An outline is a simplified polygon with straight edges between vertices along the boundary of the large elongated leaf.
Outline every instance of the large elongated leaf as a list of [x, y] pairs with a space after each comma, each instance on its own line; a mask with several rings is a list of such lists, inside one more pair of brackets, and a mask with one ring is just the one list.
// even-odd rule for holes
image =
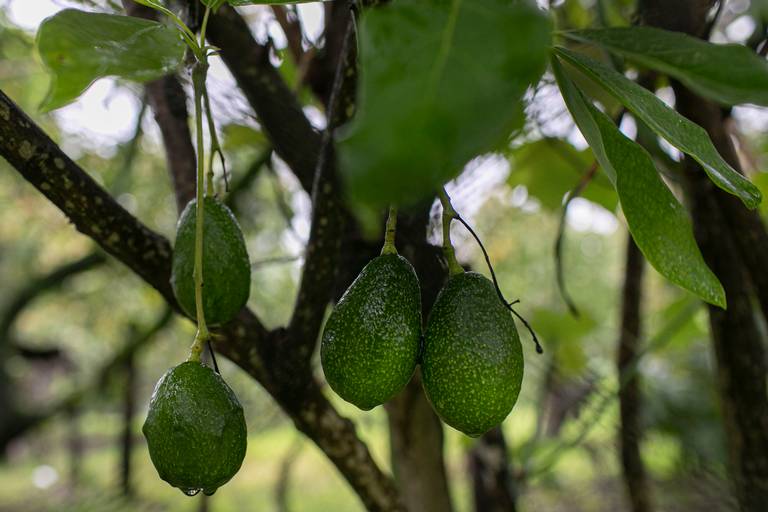
[[338, 143], [341, 169], [353, 201], [375, 205], [416, 201], [433, 193], [436, 188], [456, 175], [469, 160], [504, 143], [513, 129], [523, 124], [521, 97], [530, 83], [537, 81], [545, 66], [550, 44], [550, 25], [541, 13], [526, 3], [505, 0], [401, 0], [364, 13], [360, 29], [361, 80], [356, 117]]
[[611, 51], [630, 60], [678, 79], [688, 87], [701, 95], [729, 105], [744, 103], [752, 103], [768, 106], [768, 62], [743, 45], [729, 44], [714, 44], [680, 33], [649, 27], [638, 26], [583, 30], [564, 33], [568, 37], [576, 41], [598, 43]]
[[566, 74], [557, 59], [552, 58], [552, 66], [561, 91], [569, 110], [600, 164], [614, 184], [632, 236], [648, 261], [663, 275], [671, 281], [689, 290], [708, 302], [722, 307], [726, 305], [725, 293], [718, 279], [706, 265], [695, 241], [690, 220], [685, 210], [661, 179], [649, 154], [640, 146], [623, 135], [617, 128], [611, 119], [588, 102]]
[[80, 11], [75, 9], [66, 9], [42, 21], [37, 36], [37, 47], [42, 60], [52, 75], [51, 88], [41, 107], [46, 110], [58, 108], [76, 99], [96, 79], [108, 76], [118, 76], [128, 79], [143, 82], [158, 78], [174, 70], [182, 60], [185, 46], [175, 29], [156, 22], [133, 17]]
[[756, 208], [760, 203], [761, 197], [760, 191], [742, 175], [732, 168], [718, 153], [706, 131], [701, 127], [682, 116], [663, 102], [652, 93], [604, 64], [581, 54], [558, 46], [556, 53], [602, 86], [613, 95], [629, 110], [648, 125], [654, 132], [697, 161], [716, 185], [726, 191], [740, 198], [747, 207]]

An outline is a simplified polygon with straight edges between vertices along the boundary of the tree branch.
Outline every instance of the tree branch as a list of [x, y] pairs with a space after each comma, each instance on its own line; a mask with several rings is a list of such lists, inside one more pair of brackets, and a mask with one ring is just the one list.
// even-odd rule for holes
[[354, 104], [354, 94], [357, 75], [354, 30], [354, 15], [348, 8], [344, 28], [343, 41], [336, 59], [336, 73], [333, 80], [333, 87], [327, 106], [328, 127], [324, 133], [312, 194], [313, 211], [310, 237], [306, 250], [306, 258], [294, 311], [288, 328], [292, 342], [290, 350], [308, 363], [313, 352], [326, 307], [332, 297], [333, 286], [336, 280], [339, 250], [347, 222], [351, 220], [343, 208], [336, 168], [336, 158], [332, 139], [335, 129], [347, 121], [353, 111], [349, 106]]

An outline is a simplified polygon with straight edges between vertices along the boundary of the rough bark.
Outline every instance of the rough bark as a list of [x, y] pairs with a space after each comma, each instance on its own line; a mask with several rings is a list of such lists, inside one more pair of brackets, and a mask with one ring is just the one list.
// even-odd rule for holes
[[[168, 241], [148, 228], [126, 211], [74, 162], [4, 94], [0, 92], [0, 154], [29, 182], [70, 218], [77, 229], [93, 239], [110, 254], [125, 264], [163, 295], [171, 306], [178, 309], [169, 285], [171, 252]], [[319, 385], [311, 375], [296, 375], [280, 371], [281, 365], [274, 364], [279, 360], [292, 357], [290, 352], [280, 350], [285, 330], [267, 331], [253, 313], [245, 308], [235, 320], [214, 335], [218, 350], [239, 365], [265, 387], [295, 422], [334, 462], [369, 510], [402, 510], [393, 482], [377, 467], [364, 443], [357, 437], [352, 423], [340, 416], [322, 394]], [[265, 354], [278, 359], [264, 359]]]
[[619, 392], [620, 420], [619, 436], [620, 452], [625, 486], [627, 491], [631, 510], [635, 512], [648, 512], [652, 510], [648, 478], [641, 455], [640, 444], [642, 436], [641, 418], [642, 402], [639, 376], [635, 362], [640, 351], [642, 281], [644, 270], [644, 257], [632, 238], [627, 236], [626, 261], [622, 293], [621, 330], [618, 342], [617, 360], [618, 374], [621, 385]]
[[[766, 236], [765, 228], [755, 212], [750, 212], [712, 184], [696, 162], [686, 156], [684, 163], [684, 180], [697, 240], [707, 263], [719, 278], [725, 290], [728, 303], [727, 311], [709, 306], [711, 336], [717, 364], [718, 385], [729, 456], [729, 467], [740, 509], [749, 512], [763, 510], [768, 502], [768, 393], [766, 389], [766, 353], [752, 299], [755, 294], [759, 297], [765, 313], [764, 290], [766, 252], [758, 252], [763, 246], [761, 242]], [[714, 1], [690, 0], [674, 4], [660, 0], [643, 0], [646, 23], [669, 29], [680, 29], [691, 35], [706, 37], [711, 22], [705, 18]], [[723, 111], [716, 105], [694, 94], [680, 84], [673, 82], [677, 110], [706, 129], [718, 150], [733, 167], [739, 170], [739, 163], [725, 127]]]
[[516, 493], [511, 473], [506, 443], [501, 428], [497, 426], [482, 436], [473, 447], [469, 455], [469, 466], [473, 481], [474, 512], [517, 512]]

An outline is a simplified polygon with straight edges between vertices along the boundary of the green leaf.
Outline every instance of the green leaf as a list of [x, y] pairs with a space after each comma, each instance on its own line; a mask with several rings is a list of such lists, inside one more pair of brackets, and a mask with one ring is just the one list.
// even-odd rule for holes
[[573, 65], [611, 93], [630, 111], [649, 126], [654, 132], [697, 161], [716, 185], [726, 191], [740, 198], [746, 206], [753, 209], [759, 205], [761, 200], [760, 191], [742, 175], [735, 170], [720, 156], [705, 130], [681, 115], [664, 103], [651, 92], [607, 66], [590, 58], [559, 46], [555, 51], [557, 55]]
[[389, 5], [368, 11], [363, 16], [360, 29], [361, 84], [358, 93], [358, 113], [338, 142], [340, 166], [352, 202], [377, 206], [393, 203], [411, 203], [433, 195], [436, 188], [455, 176], [470, 159], [504, 145], [513, 129], [521, 127], [524, 119], [521, 98], [529, 85], [538, 80], [545, 66], [550, 44], [550, 28], [547, 19], [537, 10], [526, 3], [500, 0], [401, 0]]
[[223, 146], [226, 151], [234, 151], [242, 149], [248, 149], [263, 150], [268, 144], [268, 140], [264, 133], [250, 126], [235, 123], [231, 123], [224, 126], [222, 130], [223, 134]]
[[648, 68], [654, 69], [677, 79], [699, 94], [727, 105], [750, 103], [768, 106], [768, 62], [743, 45], [729, 44], [714, 44], [680, 33], [649, 27], [636, 27], [606, 28], [566, 32], [565, 36], [573, 40], [600, 44], [612, 52]]
[[[508, 179], [509, 186], [524, 185], [530, 194], [540, 201], [542, 206], [551, 211], [560, 211], [564, 196], [575, 187], [594, 161], [591, 151], [587, 150], [580, 151], [564, 140], [553, 138], [545, 138], [515, 148], [510, 154], [512, 170]], [[618, 198], [609, 180], [603, 174], [597, 174], [581, 193], [581, 197], [589, 200], [612, 212], [616, 209]]]
[[46, 111], [61, 107], [74, 100], [81, 94], [97, 79], [108, 76], [117, 76], [131, 80], [143, 82], [158, 78], [176, 69], [182, 60], [185, 47], [176, 30], [156, 22], [128, 16], [86, 12], [74, 9], [66, 9], [42, 21], [37, 34], [37, 47], [42, 60], [52, 75], [50, 90], [41, 107]]
[[726, 307], [726, 298], [722, 286], [717, 278], [706, 265], [695, 241], [690, 220], [685, 210], [661, 179], [649, 154], [640, 146], [623, 135], [609, 118], [588, 102], [566, 74], [557, 59], [553, 58], [551, 62], [560, 89], [567, 106], [580, 130], [594, 152], [597, 159], [615, 186], [630, 231], [635, 241], [651, 265], [669, 280], [692, 292], [708, 302], [722, 307]]

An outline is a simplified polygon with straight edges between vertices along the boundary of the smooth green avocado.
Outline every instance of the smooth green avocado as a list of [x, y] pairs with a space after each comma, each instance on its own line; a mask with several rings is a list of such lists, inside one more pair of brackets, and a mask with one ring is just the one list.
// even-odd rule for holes
[[524, 368], [521, 343], [511, 314], [500, 301], [492, 282], [474, 271], [451, 276], [438, 296], [429, 316], [426, 330], [422, 363], [423, 387], [435, 410], [445, 423], [470, 436], [477, 437], [503, 421], [516, 403], [521, 386]]
[[161, 478], [190, 496], [202, 491], [209, 496], [234, 476], [240, 468], [245, 455], [247, 435], [243, 409], [233, 391], [217, 373], [198, 362], [188, 361], [168, 370], [156, 384], [150, 403], [148, 416], [143, 426], [143, 432], [146, 438], [151, 459]]
[[404, 258], [396, 254], [385, 254], [370, 261], [343, 295], [326, 322], [321, 345], [321, 361], [327, 382], [340, 397], [364, 410], [368, 410], [387, 401], [400, 391], [411, 378], [419, 356], [421, 329], [421, 301], [418, 279], [412, 265]]
[[[206, 321], [210, 325], [217, 325], [225, 323], [234, 318], [247, 302], [250, 292], [251, 267], [243, 236], [236, 219], [230, 209], [215, 197], [204, 197], [203, 290], [203, 303]], [[185, 313], [194, 319], [196, 314], [194, 278], [194, 260], [196, 213], [196, 200], [191, 200], [182, 213], [178, 223], [172, 263], [171, 283], [174, 294]]]

